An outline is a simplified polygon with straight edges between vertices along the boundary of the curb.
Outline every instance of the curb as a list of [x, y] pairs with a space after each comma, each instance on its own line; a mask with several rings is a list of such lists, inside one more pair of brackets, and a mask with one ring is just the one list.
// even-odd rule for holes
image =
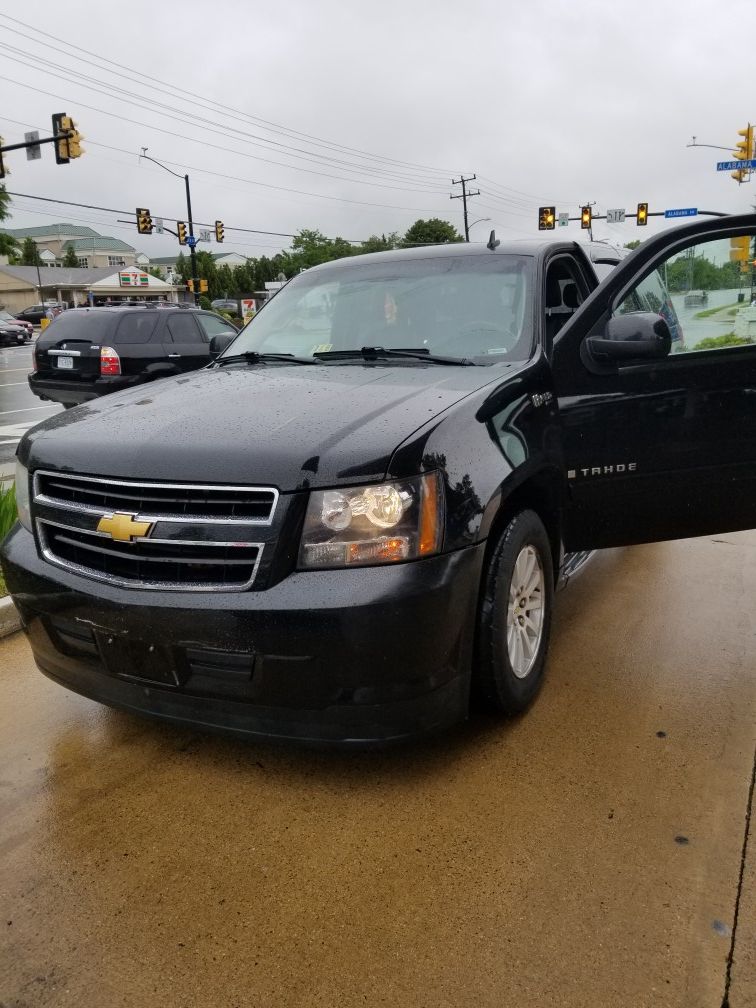
[[21, 622], [20, 617], [14, 605], [10, 596], [0, 598], [0, 638], [13, 633], [21, 629]]

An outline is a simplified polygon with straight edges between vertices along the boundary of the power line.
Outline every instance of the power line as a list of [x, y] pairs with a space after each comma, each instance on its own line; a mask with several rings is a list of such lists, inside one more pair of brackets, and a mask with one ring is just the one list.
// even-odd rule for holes
[[[65, 97], [66, 101], [75, 102], [78, 106], [134, 125], [179, 139], [242, 157], [309, 174], [313, 174], [361, 186], [368, 186], [407, 192], [419, 192], [427, 194], [428, 190], [391, 185], [384, 183], [365, 180], [350, 179], [337, 175], [275, 161], [267, 158], [230, 148], [199, 138], [192, 137], [169, 130], [161, 126], [149, 125], [109, 111], [89, 105], [79, 100], [67, 97], [0, 75], [0, 80], [59, 100]], [[183, 124], [192, 125], [191, 120], [176, 120]], [[150, 108], [145, 110], [155, 113]]]
[[[170, 97], [185, 95], [206, 107], [213, 106], [235, 117], [261, 125], [271, 132], [312, 141], [321, 146], [338, 149], [342, 151], [392, 163], [407, 168], [425, 170], [448, 174], [452, 170], [447, 168], [442, 169], [415, 163], [403, 161], [349, 147], [289, 128], [228, 106], [138, 71], [50, 34], [5, 14], [0, 14], [3, 19], [12, 22], [54, 42], [63, 42], [67, 48], [64, 50], [45, 42], [46, 47], [67, 53], [72, 49], [93, 57], [101, 62], [120, 69], [164, 88], [169, 88], [177, 94]], [[17, 29], [8, 27], [8, 30], [25, 38], [30, 39]], [[119, 76], [126, 76], [106, 68], [98, 67]], [[38, 41], [32, 37], [31, 41]]]
[[[289, 187], [278, 186], [257, 180], [222, 173], [181, 162], [163, 159], [167, 164], [224, 179], [241, 182], [248, 185], [254, 185], [269, 189], [292, 194], [345, 203], [352, 205], [433, 214], [439, 212], [435, 209], [400, 206], [396, 205], [380, 204], [368, 201], [362, 201], [320, 193], [300, 190]], [[139, 157], [135, 152], [98, 142], [87, 136], [87, 145], [117, 152], [132, 157]], [[40, 130], [43, 128], [37, 124], [13, 120], [3, 117], [3, 121]]]
[[[193, 111], [172, 107], [141, 94], [133, 94], [131, 104], [169, 120], [202, 127], [209, 133], [241, 142], [269, 151], [272, 146], [294, 159], [354, 174], [373, 174], [388, 181], [408, 182], [427, 188], [440, 187], [441, 181], [410, 176], [406, 173], [351, 162], [284, 144], [228, 126], [198, 115]], [[48, 61], [38, 67], [44, 73], [111, 99], [122, 95], [122, 88], [106, 81], [99, 80], [74, 69]], [[35, 55], [0, 42], [0, 48], [7, 50], [4, 57], [23, 66], [29, 64], [18, 56], [33, 60]], [[300, 170], [298, 165], [287, 165], [295, 170]], [[71, 78], [79, 78], [87, 84]]]
[[[135, 217], [134, 211], [88, 204], [28, 194], [19, 193], [6, 190], [10, 196], [36, 200], [51, 203], [99, 211], [126, 215], [131, 217]], [[276, 232], [253, 229], [225, 224], [226, 231], [294, 238], [298, 237], [298, 234]], [[163, 217], [169, 220], [174, 219], [173, 215], [153, 212], [152, 217]], [[196, 226], [204, 228], [213, 228], [214, 224], [195, 221]], [[368, 239], [342, 239], [353, 244], [363, 244]], [[336, 239], [325, 236], [329, 240]]]

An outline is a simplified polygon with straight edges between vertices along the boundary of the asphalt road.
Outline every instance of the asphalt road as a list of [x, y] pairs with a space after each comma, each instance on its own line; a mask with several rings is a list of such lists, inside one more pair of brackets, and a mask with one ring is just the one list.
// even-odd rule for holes
[[28, 386], [27, 377], [32, 368], [32, 346], [15, 348], [0, 348], [0, 471], [13, 462], [18, 442], [26, 430], [62, 409], [59, 404], [44, 403], [31, 392]]
[[383, 753], [323, 753], [244, 744], [111, 711], [52, 684], [35, 670], [22, 635], [0, 641], [0, 1005], [42, 1008], [196, 1008], [350, 1008], [354, 1006], [586, 1008], [721, 1008], [752, 1008], [756, 1003], [756, 836], [746, 842], [756, 731], [756, 532], [604, 552], [559, 598], [546, 688], [526, 716], [504, 724], [479, 717], [444, 738]]

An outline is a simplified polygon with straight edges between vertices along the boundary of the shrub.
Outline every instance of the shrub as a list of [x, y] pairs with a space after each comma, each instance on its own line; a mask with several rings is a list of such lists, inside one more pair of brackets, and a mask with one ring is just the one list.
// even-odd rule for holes
[[7, 535], [17, 518], [17, 512], [14, 487], [13, 482], [6, 486], [0, 483], [0, 541]]
[[736, 336], [733, 332], [716, 337], [709, 337], [704, 339], [697, 343], [693, 349], [698, 350], [718, 349], [722, 348], [749, 345], [753, 342], [749, 338]]

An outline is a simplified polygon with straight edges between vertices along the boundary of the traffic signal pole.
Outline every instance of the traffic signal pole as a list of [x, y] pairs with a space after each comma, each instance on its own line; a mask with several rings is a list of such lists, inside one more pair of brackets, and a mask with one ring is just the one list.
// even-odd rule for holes
[[189, 175], [185, 173], [184, 177], [186, 193], [188, 226], [189, 231], [189, 235], [191, 239], [190, 246], [191, 263], [193, 282], [193, 294], [195, 305], [199, 305], [199, 280], [197, 266], [192, 214], [190, 190]]

